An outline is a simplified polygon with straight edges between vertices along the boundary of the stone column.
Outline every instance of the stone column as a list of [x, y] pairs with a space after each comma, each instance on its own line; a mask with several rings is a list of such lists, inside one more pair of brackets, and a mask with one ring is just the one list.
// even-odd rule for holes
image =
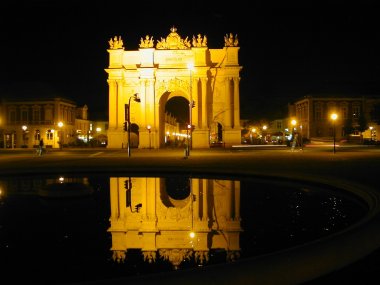
[[234, 204], [233, 197], [233, 191], [234, 181], [226, 181], [226, 189], [225, 187], [226, 193], [226, 214], [225, 212], [226, 221], [230, 221], [233, 216], [233, 212], [232, 214], [233, 208], [233, 202]]
[[199, 98], [200, 97], [199, 94], [198, 83], [199, 79], [197, 78], [192, 77], [192, 81], [189, 83], [192, 84], [191, 91], [192, 89], [192, 94], [190, 94], [190, 98], [195, 101], [195, 107], [193, 108], [191, 108], [192, 116], [192, 125], [194, 125], [198, 130], [199, 124], [199, 103], [200, 105]]
[[142, 219], [146, 219], [147, 217], [147, 205], [148, 201], [147, 192], [147, 178], [140, 178], [141, 180], [141, 187], [143, 188], [141, 192], [141, 201], [142, 205], [141, 212]]
[[235, 181], [235, 199], [234, 197], [235, 203], [235, 210], [234, 217], [236, 221], [240, 221], [240, 181]]
[[207, 78], [202, 78], [201, 81], [201, 92], [202, 100], [201, 104], [202, 108], [201, 118], [202, 122], [201, 124], [201, 128], [204, 129], [208, 127], [207, 120], [208, 115], [207, 112]]
[[[160, 117], [160, 105], [158, 100], [156, 103], [155, 101], [154, 112], [154, 120], [152, 125], [152, 129], [155, 130], [151, 132], [152, 137], [151, 139], [152, 141], [152, 146], [154, 149], [160, 147], [160, 137], [164, 136], [165, 124]], [[160, 131], [164, 133], [163, 134], [161, 133], [160, 132]], [[161, 126], [160, 124], [162, 124], [162, 128]]]
[[123, 129], [123, 125], [125, 120], [125, 111], [124, 100], [122, 100], [123, 96], [123, 87], [122, 80], [117, 80], [117, 96], [115, 108], [116, 112], [117, 119], [116, 124], [118, 129], [121, 130]]
[[233, 95], [234, 101], [234, 118], [233, 127], [239, 129], [240, 129], [240, 114], [239, 89], [239, 84], [240, 78], [235, 78], [237, 77], [233, 78], [234, 86], [234, 91]]
[[[160, 178], [150, 177], [152, 178], [146, 178], [146, 186], [144, 190], [145, 194], [145, 199], [141, 202], [143, 203], [142, 208], [146, 207], [143, 219], [140, 230], [144, 232], [157, 232], [156, 225], [157, 218], [156, 211], [157, 195], [159, 195], [159, 191], [156, 190], [160, 188]], [[149, 236], [144, 233], [144, 238]]]
[[231, 93], [230, 78], [225, 78], [225, 99], [226, 104], [225, 107], [226, 111], [225, 124], [225, 128], [227, 129], [231, 129], [232, 117], [232, 110], [231, 97]]
[[120, 214], [119, 207], [120, 209], [119, 192], [119, 186], [118, 179], [120, 178], [112, 177], [110, 179], [110, 195], [111, 215], [111, 220], [116, 220], [120, 218]]
[[156, 214], [156, 177], [146, 178], [147, 183], [146, 186], [146, 209], [147, 217], [149, 221], [155, 220]]
[[[190, 178], [191, 180], [191, 196], [191, 202], [193, 206], [193, 218], [195, 221], [199, 220], [199, 186], [200, 180], [195, 178]], [[194, 198], [196, 199], [193, 199]]]
[[140, 78], [139, 85], [140, 85], [139, 88], [140, 89], [139, 94], [141, 102], [140, 105], [141, 118], [141, 122], [140, 122], [142, 126], [145, 126], [147, 121], [146, 107], [147, 101], [148, 100], [147, 97], [148, 96], [146, 92], [145, 85], [145, 80], [141, 80]]
[[202, 220], [204, 221], [208, 221], [208, 187], [209, 183], [208, 179], [202, 179], [202, 195], [203, 199], [202, 212]]
[[146, 96], [147, 102], [146, 101], [147, 107], [146, 105], [147, 113], [147, 120], [145, 125], [144, 126], [145, 128], [147, 124], [153, 125], [154, 124], [155, 116], [155, 112], [154, 108], [155, 104], [155, 97], [154, 90], [155, 92], [154, 86], [155, 80], [153, 79], [148, 79], [147, 81], [146, 79], [146, 84], [147, 98]]

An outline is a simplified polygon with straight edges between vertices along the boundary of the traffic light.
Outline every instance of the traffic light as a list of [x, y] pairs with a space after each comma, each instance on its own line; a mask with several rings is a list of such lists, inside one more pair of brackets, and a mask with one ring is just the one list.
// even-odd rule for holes
[[192, 125], [188, 124], [187, 127], [188, 130], [194, 130], [195, 129], [195, 125]]

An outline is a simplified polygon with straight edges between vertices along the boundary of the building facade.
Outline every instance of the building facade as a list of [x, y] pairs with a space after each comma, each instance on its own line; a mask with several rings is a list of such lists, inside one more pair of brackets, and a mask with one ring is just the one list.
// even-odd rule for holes
[[[360, 140], [369, 137], [374, 140], [376, 139], [377, 123], [373, 117], [373, 111], [376, 105], [380, 103], [380, 99], [367, 96], [326, 96], [322, 95], [314, 96], [309, 95], [302, 98], [289, 105], [289, 118], [288, 127], [295, 129], [305, 138], [309, 139], [314, 138], [332, 138], [335, 132], [336, 139]], [[336, 121], [330, 118], [334, 112], [337, 116]], [[296, 124], [292, 126], [291, 121], [295, 120]]]
[[[201, 35], [193, 36], [192, 40], [184, 39], [177, 33], [177, 29], [173, 27], [167, 37], [156, 41], [149, 35], [141, 39], [139, 50], [125, 50], [122, 38], [118, 37], [109, 40], [109, 65], [107, 69], [109, 90], [109, 115], [108, 148], [120, 148], [127, 144], [128, 136], [124, 129], [124, 124], [129, 117], [131, 124], [138, 126], [133, 131], [138, 139], [138, 148], [158, 148], [163, 147], [169, 138], [171, 131], [166, 129], [165, 114], [165, 104], [174, 97], [184, 97], [188, 102], [188, 107], [183, 109], [183, 113], [187, 114], [188, 118], [187, 123], [192, 126], [189, 136], [193, 148], [208, 148], [212, 140], [223, 140], [226, 145], [239, 144], [241, 140], [239, 90], [240, 72], [242, 68], [239, 64], [238, 48], [238, 40], [236, 35], [226, 35], [224, 39], [225, 43], [224, 47], [220, 49], [209, 49], [207, 45], [207, 37]], [[133, 101], [137, 95], [140, 102]]]
[[70, 100], [59, 97], [54, 98], [36, 99], [5, 99], [0, 104], [0, 129], [1, 133], [0, 144], [2, 148], [14, 148], [23, 147], [28, 148], [37, 147], [43, 138], [44, 144], [47, 148], [56, 148], [74, 142], [77, 138], [78, 131], [86, 133], [89, 131], [90, 122], [87, 119], [87, 106], [81, 107], [77, 107], [76, 103]]

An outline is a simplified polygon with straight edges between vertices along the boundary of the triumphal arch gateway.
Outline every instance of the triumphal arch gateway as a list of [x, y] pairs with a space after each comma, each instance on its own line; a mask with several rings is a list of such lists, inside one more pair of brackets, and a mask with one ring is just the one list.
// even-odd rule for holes
[[[240, 72], [242, 68], [239, 64], [238, 57], [239, 48], [237, 35], [229, 34], [224, 35], [224, 46], [219, 49], [208, 49], [206, 34], [183, 38], [178, 34], [176, 28], [172, 27], [168, 36], [155, 41], [152, 36], [147, 35], [140, 39], [139, 50], [126, 50], [122, 38], [116, 37], [109, 39], [109, 67], [105, 69], [108, 74], [109, 96], [109, 115], [108, 148], [123, 148], [128, 142], [129, 137], [131, 146], [142, 148], [162, 148], [169, 142], [186, 139], [190, 143], [192, 148], [209, 148], [212, 143], [222, 142], [227, 146], [241, 143], [239, 92]], [[165, 109], [167, 102], [176, 97], [186, 98], [187, 105], [181, 112], [188, 117], [185, 126], [181, 126]], [[131, 125], [129, 132], [124, 127], [128, 120]]]

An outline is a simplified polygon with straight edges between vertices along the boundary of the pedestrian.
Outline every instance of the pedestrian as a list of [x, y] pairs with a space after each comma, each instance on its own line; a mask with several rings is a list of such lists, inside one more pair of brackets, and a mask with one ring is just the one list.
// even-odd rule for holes
[[295, 133], [292, 143], [292, 147], [291, 151], [294, 151], [295, 147], [296, 147], [298, 138], [298, 134], [296, 133]]
[[43, 139], [40, 139], [39, 146], [39, 156], [43, 155], [42, 154], [44, 144]]

